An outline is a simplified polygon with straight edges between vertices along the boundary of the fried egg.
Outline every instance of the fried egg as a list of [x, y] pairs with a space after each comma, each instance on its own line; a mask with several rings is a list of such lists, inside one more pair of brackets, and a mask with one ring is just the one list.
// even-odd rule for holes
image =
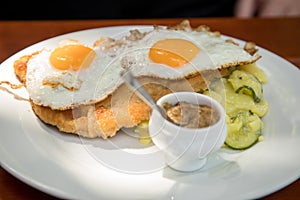
[[53, 109], [64, 110], [80, 104], [86, 104], [94, 101], [93, 97], [94, 95], [93, 88], [98, 78], [97, 74], [100, 74], [103, 69], [105, 59], [99, 58], [100, 56], [96, 54], [94, 47], [89, 47], [75, 40], [64, 40], [54, 49], [44, 49], [30, 59], [27, 64], [26, 81], [26, 87], [32, 102], [38, 105], [51, 107]]
[[245, 64], [254, 62], [258, 57], [252, 56], [238, 46], [224, 41], [221, 37], [217, 37], [207, 32], [172, 30], [161, 28], [156, 28], [150, 31], [142, 33], [138, 32], [137, 37], [133, 34], [118, 39], [108, 38], [102, 38], [96, 41], [94, 46], [90, 47], [73, 40], [68, 40], [61, 43], [54, 49], [44, 49], [32, 57], [27, 64], [27, 70], [26, 85], [31, 99], [36, 105], [47, 106], [53, 109], [64, 110], [72, 108], [79, 105], [99, 102], [115, 91], [123, 82], [119, 75], [125, 68], [129, 68], [137, 76], [152, 76], [167, 79], [179, 79], [202, 70], [213, 69], [237, 65], [241, 63]]

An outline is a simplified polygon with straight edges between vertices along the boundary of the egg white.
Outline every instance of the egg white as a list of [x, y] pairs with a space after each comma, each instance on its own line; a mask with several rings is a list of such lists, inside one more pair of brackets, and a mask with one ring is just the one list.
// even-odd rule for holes
[[[115, 68], [121, 65], [126, 67], [130, 67], [134, 74], [138, 76], [145, 75], [150, 75], [161, 78], [174, 79], [183, 78], [198, 71], [210, 69], [215, 69], [230, 65], [237, 65], [240, 63], [253, 63], [257, 58], [244, 51], [242, 47], [226, 42], [220, 37], [215, 36], [206, 32], [186, 31], [162, 29], [155, 29], [147, 34], [143, 39], [133, 42], [128, 42], [128, 44], [119, 49], [120, 52], [116, 54], [121, 60], [116, 59], [114, 63], [110, 63], [110, 67]], [[200, 49], [200, 51], [193, 60], [183, 66], [177, 67], [170, 67], [165, 65], [152, 62], [148, 55], [150, 49], [157, 41], [170, 38], [187, 40], [197, 45]]]
[[[103, 99], [111, 93], [112, 88], [116, 88], [119, 83], [117, 83], [119, 78], [118, 75], [121, 69], [106, 68], [107, 64], [109, 60], [106, 54], [97, 54], [89, 67], [76, 71], [55, 69], [50, 63], [49, 58], [51, 51], [45, 49], [38, 54], [32, 57], [27, 64], [26, 88], [33, 103], [43, 106], [47, 106], [53, 109], [63, 110], [71, 108], [78, 105], [85, 104], [94, 103]], [[100, 79], [107, 84], [102, 84], [102, 87], [96, 87], [99, 80]], [[54, 86], [44, 83], [46, 82], [51, 82]]]

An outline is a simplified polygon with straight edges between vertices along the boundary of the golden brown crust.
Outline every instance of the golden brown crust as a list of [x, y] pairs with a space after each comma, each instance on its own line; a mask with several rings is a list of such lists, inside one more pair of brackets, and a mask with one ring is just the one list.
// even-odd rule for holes
[[60, 131], [65, 132], [75, 133], [77, 131], [75, 127], [73, 114], [72, 111], [73, 110], [64, 110], [66, 111], [52, 110], [51, 108], [47, 107], [40, 106], [35, 104], [31, 102], [31, 105], [33, 110], [38, 117], [44, 122], [51, 125], [56, 126], [57, 126]]

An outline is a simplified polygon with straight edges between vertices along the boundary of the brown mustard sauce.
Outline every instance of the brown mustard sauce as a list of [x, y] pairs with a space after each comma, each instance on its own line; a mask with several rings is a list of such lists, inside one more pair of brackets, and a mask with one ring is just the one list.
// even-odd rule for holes
[[210, 126], [214, 124], [218, 121], [220, 117], [218, 112], [209, 106], [205, 105], [199, 105], [188, 103], [184, 101], [181, 101], [174, 105], [171, 104], [166, 102], [162, 105], [163, 107], [166, 111], [168, 118], [166, 119], [173, 123], [178, 124], [183, 127], [188, 128], [202, 128]]

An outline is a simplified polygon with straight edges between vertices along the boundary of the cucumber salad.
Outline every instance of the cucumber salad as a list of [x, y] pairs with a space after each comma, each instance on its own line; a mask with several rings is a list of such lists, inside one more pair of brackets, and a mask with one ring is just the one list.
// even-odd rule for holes
[[209, 88], [203, 93], [209, 96], [220, 102], [226, 110], [226, 121], [228, 128], [228, 134], [225, 143], [225, 147], [240, 150], [246, 149], [252, 146], [256, 143], [261, 140], [262, 136], [261, 132], [264, 127], [262, 117], [268, 112], [269, 106], [267, 102], [263, 97], [263, 84], [267, 82], [267, 77], [262, 69], [258, 68], [255, 64], [250, 64], [237, 67], [229, 76], [213, 81], [209, 86]]

